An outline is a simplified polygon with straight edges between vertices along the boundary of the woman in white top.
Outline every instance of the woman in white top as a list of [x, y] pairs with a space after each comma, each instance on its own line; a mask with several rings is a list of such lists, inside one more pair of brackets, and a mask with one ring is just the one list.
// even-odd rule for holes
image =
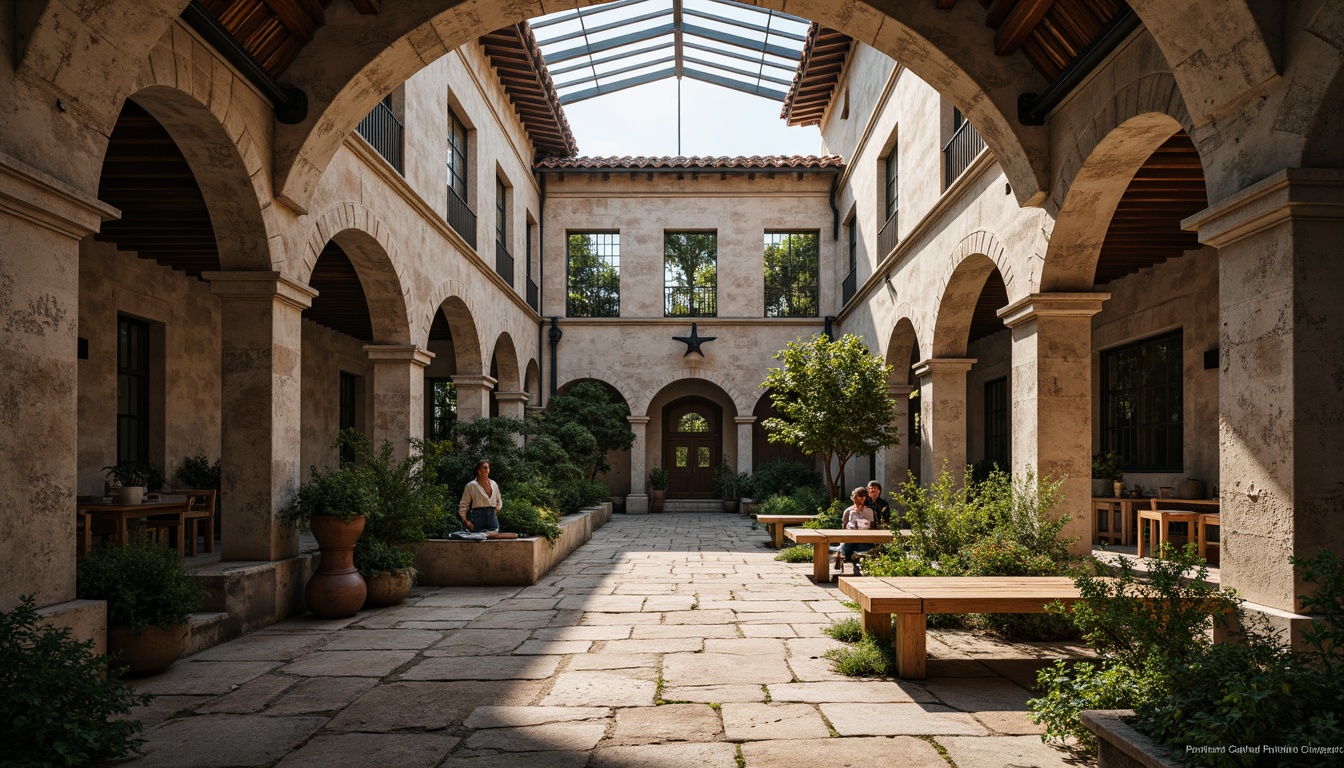
[[[842, 528], [863, 530], [873, 528], [875, 521], [875, 510], [867, 505], [868, 497], [868, 492], [865, 487], [861, 486], [854, 489], [851, 496], [853, 504], [842, 513]], [[858, 544], [846, 543], [841, 546], [836, 558], [836, 568], [838, 572], [843, 573], [843, 565], [845, 561], [852, 559], [855, 554], [872, 549], [873, 544]]]
[[481, 460], [475, 465], [476, 478], [468, 483], [464, 489], [458, 508], [458, 515], [465, 527], [470, 531], [485, 533], [493, 533], [499, 531], [498, 512], [502, 504], [502, 500], [498, 484], [489, 478], [490, 464], [488, 460]]

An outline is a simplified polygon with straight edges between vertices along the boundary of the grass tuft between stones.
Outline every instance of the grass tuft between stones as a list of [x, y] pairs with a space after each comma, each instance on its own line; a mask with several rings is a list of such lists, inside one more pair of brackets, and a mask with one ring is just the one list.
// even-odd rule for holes
[[742, 748], [740, 744], [736, 746], [735, 755], [735, 761], [737, 768], [746, 768], [746, 762], [742, 752]]
[[943, 745], [936, 741], [933, 736], [925, 735], [920, 735], [915, 737], [923, 740], [930, 744], [946, 762], [952, 768], [959, 768], [956, 763]]
[[790, 563], [802, 563], [811, 562], [813, 557], [813, 547], [810, 545], [793, 545], [779, 550], [774, 557], [775, 560]]
[[837, 621], [826, 627], [822, 628], [822, 632], [831, 638], [850, 644], [859, 642], [862, 638], [862, 625], [858, 617], [849, 617]]
[[896, 668], [895, 652], [889, 645], [879, 642], [871, 636], [865, 636], [856, 643], [850, 646], [828, 650], [823, 656], [834, 662], [836, 671], [840, 674], [853, 677], [883, 677], [892, 675]]

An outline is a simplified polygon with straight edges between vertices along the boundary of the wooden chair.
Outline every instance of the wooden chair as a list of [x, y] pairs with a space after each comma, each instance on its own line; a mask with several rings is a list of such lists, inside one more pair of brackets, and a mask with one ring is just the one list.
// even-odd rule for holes
[[189, 490], [177, 492], [186, 496], [189, 504], [188, 510], [183, 518], [184, 535], [186, 533], [186, 553], [195, 556], [198, 536], [204, 536], [204, 551], [211, 554], [214, 550], [216, 505], [217, 491], [213, 490]]

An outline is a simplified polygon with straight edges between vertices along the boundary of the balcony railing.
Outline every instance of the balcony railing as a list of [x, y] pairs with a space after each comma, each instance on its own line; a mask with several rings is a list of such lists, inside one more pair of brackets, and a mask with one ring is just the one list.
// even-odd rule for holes
[[367, 141], [400, 173], [404, 173], [402, 156], [403, 138], [403, 126], [385, 102], [379, 102], [375, 107], [358, 125], [356, 130]]
[[791, 285], [786, 286], [766, 285], [764, 297], [765, 301], [765, 316], [775, 318], [800, 317], [818, 317], [819, 297], [815, 282], [807, 286]]
[[969, 121], [964, 121], [944, 148], [945, 187], [950, 186], [955, 179], [964, 171], [986, 146], [984, 140]]
[[847, 303], [852, 299], [856, 292], [857, 284], [857, 269], [855, 268], [845, 277], [842, 283], [842, 305]]
[[889, 256], [899, 242], [898, 235], [898, 217], [899, 209], [892, 211], [890, 216], [878, 234], [879, 260], [884, 259]]
[[514, 281], [514, 259], [502, 242], [496, 241], [496, 272], [502, 277], [512, 286]]
[[703, 286], [689, 287], [667, 286], [665, 290], [665, 317], [715, 317], [717, 313], [716, 286]]
[[461, 236], [474, 251], [477, 246], [477, 217], [469, 208], [464, 200], [460, 197], [452, 187], [447, 187], [447, 223]]
[[528, 305], [535, 311], [540, 311], [539, 302], [539, 290], [537, 285], [529, 275], [526, 280], [526, 300]]

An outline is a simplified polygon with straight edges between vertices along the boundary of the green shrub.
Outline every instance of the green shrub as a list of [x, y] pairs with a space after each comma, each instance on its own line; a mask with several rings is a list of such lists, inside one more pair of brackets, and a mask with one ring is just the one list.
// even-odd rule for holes
[[838, 529], [842, 527], [843, 511], [850, 506], [850, 501], [843, 499], [836, 499], [824, 508], [815, 511], [820, 513], [818, 517], [804, 523], [804, 527], [811, 529]]
[[375, 508], [378, 499], [367, 469], [355, 463], [347, 463], [333, 468], [312, 468], [309, 481], [300, 486], [294, 498], [279, 514], [280, 519], [298, 524], [307, 531], [313, 517], [325, 516], [332, 517], [348, 522], [355, 517], [370, 514]]
[[760, 501], [776, 495], [789, 496], [799, 489], [810, 488], [817, 491], [817, 495], [824, 499], [825, 492], [821, 477], [813, 466], [785, 459], [776, 459], [757, 466], [741, 491], [744, 496]]
[[811, 562], [813, 555], [813, 547], [810, 545], [796, 545], [781, 548], [774, 557], [775, 560], [789, 563], [804, 563]]
[[1030, 700], [1033, 721], [1047, 726], [1042, 740], [1064, 744], [1075, 743], [1083, 750], [1095, 750], [1095, 738], [1079, 719], [1078, 712], [1090, 709], [1121, 709], [1131, 707], [1144, 699], [1144, 688], [1147, 679], [1125, 666], [1114, 662], [1091, 663], [1083, 662], [1071, 665], [1062, 660], [1038, 672], [1037, 687], [1044, 691], [1042, 697]]
[[[999, 534], [977, 542], [961, 559], [964, 574], [970, 576], [1056, 576], [1065, 574], [1065, 565], [1060, 561]], [[1009, 640], [1055, 640], [1078, 639], [1078, 631], [1069, 616], [1057, 612], [1021, 614], [976, 614], [968, 619], [973, 627], [991, 631]]]
[[212, 464], [204, 454], [184, 458], [175, 473], [175, 478], [182, 488], [193, 490], [221, 489], [221, 462], [217, 458]]
[[93, 641], [76, 641], [68, 628], [57, 629], [42, 621], [31, 597], [24, 597], [12, 611], [0, 613], [0, 742], [6, 755], [2, 764], [16, 768], [46, 768], [50, 766], [83, 766], [124, 756], [143, 741], [135, 737], [142, 729], [141, 722], [124, 718], [133, 706], [147, 705], [152, 696], [136, 694], [133, 688], [107, 672], [107, 658], [93, 654]]
[[898, 546], [880, 545], [873, 550], [871, 555], [864, 561], [863, 568], [865, 575], [880, 577], [931, 576], [940, 575], [938, 570], [930, 563], [912, 556]]
[[502, 531], [516, 533], [521, 536], [543, 536], [553, 545], [561, 533], [555, 512], [523, 499], [505, 498], [499, 514], [499, 519]]
[[367, 539], [362, 534], [354, 549], [354, 565], [367, 579], [381, 572], [388, 571], [397, 571], [414, 566], [414, 550], [406, 547], [393, 546], [379, 539]]
[[837, 621], [828, 626], [822, 628], [823, 633], [839, 641], [852, 644], [860, 641], [863, 637], [862, 624], [859, 618], [850, 616]]
[[128, 625], [138, 635], [149, 625], [172, 627], [186, 624], [192, 612], [198, 610], [205, 596], [204, 590], [194, 576], [189, 573], [175, 551], [161, 546], [144, 536], [135, 536], [123, 547], [100, 547], [82, 558], [77, 565], [77, 596], [82, 599], [107, 601], [108, 625]]
[[836, 671], [842, 675], [858, 677], [881, 677], [894, 675], [896, 671], [895, 654], [891, 643], [878, 641], [873, 635], [862, 636], [857, 643], [845, 647], [831, 649], [825, 652], [824, 657], [834, 662]]
[[403, 569], [413, 565], [415, 546], [426, 540], [426, 531], [436, 528], [445, 511], [447, 488], [438, 482], [437, 468], [441, 455], [449, 449], [446, 444], [430, 441], [412, 441], [411, 449], [403, 460], [395, 458], [392, 444], [386, 441], [376, 451], [367, 436], [351, 429], [342, 432], [337, 442], [338, 447], [346, 449], [354, 456], [353, 464], [362, 471], [375, 500], [368, 512], [365, 527], [355, 546], [355, 564], [367, 577], [382, 571]]

